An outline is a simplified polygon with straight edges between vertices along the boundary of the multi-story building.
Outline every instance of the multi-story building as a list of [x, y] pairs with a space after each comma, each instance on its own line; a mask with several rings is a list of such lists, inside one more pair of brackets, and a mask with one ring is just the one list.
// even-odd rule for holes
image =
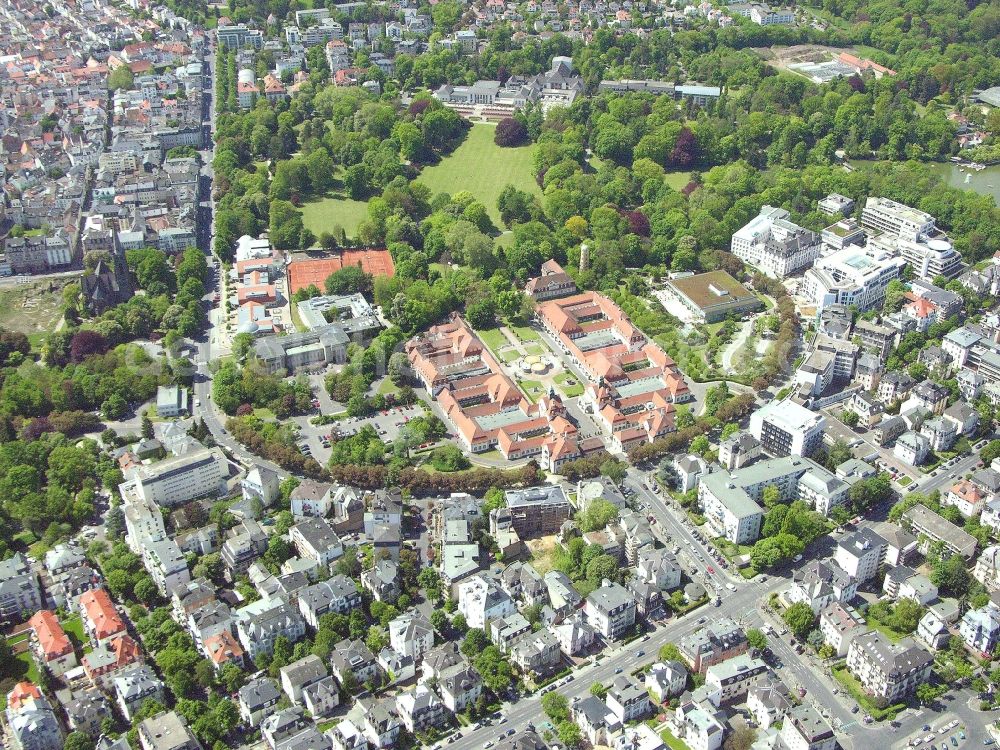
[[29, 621], [33, 636], [31, 642], [32, 649], [39, 663], [43, 665], [54, 675], [58, 676], [77, 666], [77, 660], [73, 646], [54, 613], [47, 610], [42, 610], [34, 614]]
[[820, 447], [825, 421], [823, 415], [809, 410], [791, 401], [771, 401], [753, 413], [750, 420], [750, 432], [760, 443], [764, 451], [775, 456], [785, 456], [790, 455], [807, 456]]
[[202, 745], [188, 727], [184, 719], [173, 710], [147, 719], [140, 723], [138, 727], [138, 738], [142, 750], [202, 750]]
[[221, 26], [216, 28], [216, 37], [219, 45], [231, 49], [260, 49], [263, 45], [263, 35], [260, 30], [250, 29], [244, 24]]
[[681, 640], [677, 647], [694, 671], [704, 674], [709, 667], [747, 652], [749, 648], [746, 634], [741, 627], [726, 617], [710, 624]]
[[900, 519], [904, 528], [908, 527], [924, 541], [922, 549], [926, 550], [931, 542], [942, 542], [949, 553], [962, 555], [966, 560], [970, 560], [974, 555], [978, 542], [975, 538], [956, 525], [951, 523], [922, 504], [918, 504], [907, 510]]
[[931, 215], [884, 197], [868, 197], [861, 214], [861, 224], [865, 227], [898, 236], [910, 236], [915, 237], [933, 232], [935, 228], [935, 220]]
[[49, 702], [43, 695], [39, 688], [30, 682], [21, 682], [16, 685], [7, 697], [6, 717], [11, 743], [15, 750], [61, 750], [63, 746], [63, 733], [59, 722]]
[[509, 511], [512, 525], [520, 538], [524, 539], [557, 533], [562, 524], [571, 516], [571, 506], [561, 485], [542, 485], [520, 490], [507, 490], [505, 494], [506, 506]]
[[130, 480], [118, 488], [123, 493], [134, 492], [145, 500], [163, 507], [171, 507], [185, 503], [192, 499], [225, 492], [228, 473], [228, 463], [220, 448], [209, 448], [190, 452], [152, 464], [137, 467]]
[[969, 648], [979, 652], [985, 656], [992, 655], [1000, 640], [1000, 608], [995, 602], [990, 602], [982, 608], [967, 611], [962, 618], [959, 628], [960, 635]]
[[237, 635], [246, 653], [254, 660], [261, 653], [272, 653], [275, 641], [279, 636], [283, 636], [291, 643], [298, 641], [305, 633], [305, 622], [299, 612], [290, 605], [280, 599], [263, 599], [237, 611]]
[[104, 644], [126, 631], [125, 625], [106, 589], [100, 588], [84, 593], [79, 600], [79, 605], [84, 629], [88, 636], [95, 645]]
[[788, 710], [778, 735], [780, 745], [788, 750], [835, 750], [838, 744], [837, 739], [830, 725], [811, 704], [805, 703]]
[[17, 552], [9, 558], [0, 562], [0, 618], [3, 622], [10, 623], [22, 622], [42, 607], [41, 592], [37, 576], [23, 554]]
[[643, 719], [651, 712], [652, 708], [648, 693], [644, 686], [625, 675], [619, 675], [613, 681], [607, 692], [606, 701], [608, 707], [620, 723], [624, 724]]
[[765, 205], [759, 215], [732, 236], [731, 251], [739, 258], [772, 278], [782, 279], [802, 269], [809, 267], [819, 255], [821, 247], [820, 236], [789, 221], [789, 211]]
[[447, 719], [447, 709], [439, 697], [427, 685], [417, 685], [416, 687], [400, 694], [396, 700], [397, 711], [404, 725], [410, 733], [421, 732], [444, 723]]
[[741, 468], [760, 457], [760, 443], [756, 438], [746, 432], [739, 432], [720, 442], [719, 450], [719, 463], [729, 471]]
[[525, 287], [525, 293], [538, 302], [556, 298], [576, 293], [577, 287], [575, 282], [556, 261], [551, 259], [542, 264], [539, 276], [529, 279]]
[[837, 600], [827, 605], [820, 614], [820, 630], [824, 637], [824, 641], [834, 649], [838, 657], [846, 656], [850, 645], [854, 637], [868, 631], [866, 627], [842, 604]]
[[481, 576], [475, 576], [458, 584], [458, 610], [464, 616], [469, 627], [485, 629], [491, 620], [506, 617], [515, 613], [516, 609], [513, 601], [496, 583]]
[[873, 247], [868, 250], [851, 245], [839, 251], [817, 259], [811, 268], [806, 271], [801, 292], [803, 296], [815, 303], [819, 311], [830, 304], [841, 304], [856, 307], [859, 312], [881, 307], [884, 302], [888, 283], [900, 276], [906, 261], [885, 251]]
[[870, 528], [865, 527], [840, 539], [834, 555], [834, 559], [838, 566], [855, 579], [860, 585], [876, 575], [880, 566], [884, 562], [887, 549], [887, 542]]
[[626, 589], [616, 583], [605, 581], [602, 586], [595, 590], [587, 597], [584, 610], [588, 622], [605, 638], [611, 640], [622, 638], [635, 623], [636, 609], [634, 598]]
[[909, 639], [894, 644], [876, 630], [853, 638], [848, 650], [847, 667], [868, 693], [891, 704], [901, 701], [913, 693], [917, 685], [928, 679], [934, 658]]
[[751, 684], [756, 680], [758, 676], [768, 671], [768, 666], [760, 659], [746, 654], [742, 654], [709, 667], [705, 674], [705, 685], [718, 694], [720, 702], [729, 702], [745, 696]]

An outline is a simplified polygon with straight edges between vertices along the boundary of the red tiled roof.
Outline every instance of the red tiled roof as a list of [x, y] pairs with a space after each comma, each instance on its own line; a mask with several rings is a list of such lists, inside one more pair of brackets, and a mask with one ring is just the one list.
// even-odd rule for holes
[[34, 631], [46, 662], [73, 652], [73, 648], [70, 641], [53, 612], [46, 610], [37, 612], [30, 620], [29, 624]]
[[90, 625], [90, 631], [96, 639], [101, 640], [125, 631], [125, 626], [107, 591], [101, 588], [85, 592], [80, 598], [80, 604], [86, 618]]

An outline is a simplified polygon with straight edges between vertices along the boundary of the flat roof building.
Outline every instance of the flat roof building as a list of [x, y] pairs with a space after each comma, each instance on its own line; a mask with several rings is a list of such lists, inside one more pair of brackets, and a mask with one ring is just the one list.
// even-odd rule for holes
[[789, 400], [770, 402], [752, 414], [750, 420], [750, 432], [761, 444], [763, 450], [774, 456], [784, 456], [789, 455], [808, 456], [820, 447], [825, 421], [824, 415], [809, 410]]
[[730, 316], [739, 317], [762, 308], [763, 304], [753, 293], [725, 271], [717, 270], [667, 281], [666, 286], [693, 314], [697, 320], [708, 323], [714, 323]]

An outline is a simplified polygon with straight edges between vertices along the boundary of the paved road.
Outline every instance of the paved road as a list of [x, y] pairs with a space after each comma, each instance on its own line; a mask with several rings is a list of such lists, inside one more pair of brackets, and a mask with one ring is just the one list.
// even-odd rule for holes
[[[573, 682], [556, 689], [570, 700], [588, 695], [591, 683], [597, 682], [606, 685], [613, 680], [618, 670], [629, 673], [656, 661], [659, 648], [667, 643], [676, 643], [702, 626], [698, 621], [704, 617], [711, 619], [726, 616], [738, 619], [753, 611], [755, 602], [784, 585], [785, 581], [773, 581], [762, 591], [757, 587], [748, 587], [724, 600], [720, 607], [703, 607], [688, 615], [671, 622], [650, 635], [648, 641], [637, 640], [627, 646], [605, 651], [601, 665], [589, 665], [575, 672]], [[498, 735], [511, 728], [523, 729], [528, 722], [536, 723], [545, 720], [540, 704], [540, 695], [521, 698], [514, 704], [504, 703], [500, 711], [506, 719], [500, 726], [482, 727], [476, 730], [464, 729], [462, 737], [446, 747], [456, 750], [479, 750], [489, 741], [496, 741]], [[646, 652], [642, 658], [635, 655], [639, 650]]]

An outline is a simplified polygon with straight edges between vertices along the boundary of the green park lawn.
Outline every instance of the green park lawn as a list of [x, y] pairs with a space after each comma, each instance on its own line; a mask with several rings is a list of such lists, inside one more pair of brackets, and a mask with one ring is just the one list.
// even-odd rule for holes
[[529, 400], [533, 403], [543, 396], [545, 393], [545, 389], [541, 382], [530, 380], [519, 380], [518, 384], [524, 392]]
[[683, 188], [690, 182], [691, 172], [687, 171], [678, 171], [674, 172], [666, 172], [665, 179], [668, 185], [675, 190], [679, 191]]
[[[571, 398], [579, 396], [584, 393], [584, 386], [570, 373], [564, 372], [554, 377], [554, 380], [558, 385], [560, 389], [567, 398]], [[568, 384], [569, 379], [576, 382], [572, 385]]]
[[305, 202], [302, 206], [303, 225], [317, 236], [325, 232], [331, 232], [336, 225], [342, 226], [348, 237], [352, 237], [356, 234], [358, 226], [367, 218], [367, 202], [355, 200], [335, 194], [326, 197]]
[[509, 345], [509, 341], [499, 328], [493, 328], [484, 330], [476, 331], [476, 333], [486, 346], [496, 353], [500, 349]]
[[444, 192], [454, 194], [460, 191], [468, 191], [485, 206], [495, 224], [500, 225], [497, 197], [508, 183], [521, 190], [540, 196], [541, 192], [532, 174], [532, 147], [502, 148], [494, 144], [495, 125], [480, 123], [472, 126], [464, 142], [438, 164], [425, 168], [417, 179], [436, 193]]
[[533, 329], [528, 326], [512, 326], [511, 329], [521, 342], [535, 342], [540, 340], [540, 335]]

